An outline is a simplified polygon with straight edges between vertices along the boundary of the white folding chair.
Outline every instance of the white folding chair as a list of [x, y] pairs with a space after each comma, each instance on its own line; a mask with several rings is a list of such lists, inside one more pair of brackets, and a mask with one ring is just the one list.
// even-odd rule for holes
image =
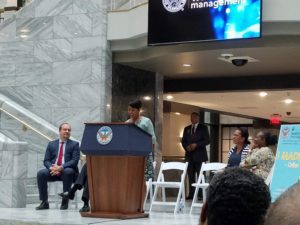
[[209, 183], [205, 181], [205, 172], [210, 171], [214, 172], [215, 171], [219, 171], [224, 169], [227, 165], [228, 164], [222, 163], [207, 163], [203, 162], [201, 168], [198, 178], [197, 183], [193, 183], [192, 186], [195, 187], [195, 190], [193, 198], [190, 209], [190, 214], [192, 213], [193, 207], [202, 207], [203, 205], [203, 203], [197, 202], [198, 194], [200, 188], [202, 189], [203, 197], [203, 202], [207, 201], [206, 200], [206, 189], [208, 188], [209, 184]]
[[[62, 200], [62, 199], [58, 194], [62, 192], [63, 192], [63, 186], [61, 181], [57, 181], [53, 182], [49, 182], [48, 184], [49, 190], [49, 197], [53, 196], [52, 197], [50, 201], [49, 200], [50, 204], [52, 201], [55, 205], [55, 208], [59, 208], [59, 205]], [[74, 200], [70, 201], [69, 205], [70, 207], [70, 203], [73, 204], [74, 204], [75, 209], [78, 209], [79, 198], [77, 193], [76, 191]]]
[[274, 169], [274, 163], [266, 179], [265, 180], [266, 185], [269, 186], [270, 186], [272, 180]]
[[[169, 163], [162, 162], [158, 176], [157, 181], [152, 183], [155, 187], [154, 193], [149, 212], [151, 212], [152, 209], [154, 205], [160, 205], [175, 206], [174, 213], [175, 215], [179, 210], [179, 206], [181, 199], [184, 207], [185, 205], [185, 192], [184, 183], [187, 170], [188, 163], [176, 162], [167, 162]], [[176, 170], [181, 172], [179, 181], [165, 181], [164, 172], [168, 170]], [[165, 188], [175, 188], [179, 189], [178, 192], [177, 199], [176, 197], [176, 202], [166, 201], [165, 194]], [[157, 198], [159, 188], [163, 189], [162, 190], [162, 201], [158, 201]]]
[[[148, 195], [149, 195], [149, 197], [150, 203], [151, 203], [153, 196], [153, 191], [152, 178], [151, 178], [147, 181], [146, 182], [146, 193], [144, 201], [144, 209], [146, 204], [146, 203]], [[153, 170], [155, 170], [156, 166], [157, 162], [156, 164], [156, 161], [153, 161]]]

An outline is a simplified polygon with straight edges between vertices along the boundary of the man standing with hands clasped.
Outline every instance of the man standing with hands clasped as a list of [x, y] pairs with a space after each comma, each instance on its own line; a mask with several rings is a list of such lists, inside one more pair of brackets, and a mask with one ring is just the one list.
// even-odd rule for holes
[[209, 135], [207, 126], [203, 125], [199, 123], [199, 113], [193, 112], [191, 115], [191, 122], [192, 124], [184, 128], [183, 137], [181, 142], [183, 147], [185, 151], [185, 160], [189, 163], [187, 171], [189, 180], [189, 194], [187, 199], [192, 199], [194, 194], [195, 188], [191, 184], [196, 182], [195, 177], [197, 173], [198, 177], [201, 168], [202, 162], [206, 162], [208, 159], [206, 147], [209, 143]]
[[[78, 169], [77, 165], [80, 157], [79, 143], [75, 141], [70, 140], [71, 130], [71, 126], [67, 123], [62, 123], [59, 127], [59, 139], [49, 142], [45, 153], [44, 162], [45, 169], [41, 169], [37, 174], [37, 180], [40, 200], [42, 201], [40, 205], [35, 209], [38, 210], [49, 209], [47, 185], [47, 182], [59, 181], [63, 181], [63, 192], [69, 191], [73, 181], [75, 180], [78, 174]], [[68, 208], [68, 199], [63, 199], [60, 209], [64, 210]]]

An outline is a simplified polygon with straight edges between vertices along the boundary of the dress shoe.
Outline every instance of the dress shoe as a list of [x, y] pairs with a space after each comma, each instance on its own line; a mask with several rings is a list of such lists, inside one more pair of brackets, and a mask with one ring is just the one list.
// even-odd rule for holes
[[47, 201], [42, 201], [40, 205], [36, 207], [36, 210], [40, 210], [49, 209], [49, 202]]
[[64, 210], [68, 209], [68, 205], [69, 199], [63, 198], [62, 201], [61, 205], [60, 210]]
[[58, 195], [65, 199], [68, 199], [73, 200], [75, 196], [75, 195], [70, 192], [65, 192], [58, 194]]
[[90, 211], [90, 207], [88, 205], [84, 205], [79, 211], [80, 212], [89, 212]]

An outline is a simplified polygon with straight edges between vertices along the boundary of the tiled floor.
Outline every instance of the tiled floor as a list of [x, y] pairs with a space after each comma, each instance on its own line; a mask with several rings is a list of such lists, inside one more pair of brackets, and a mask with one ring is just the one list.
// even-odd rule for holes
[[84, 218], [80, 216], [77, 209], [60, 210], [53, 207], [48, 210], [36, 211], [32, 205], [27, 208], [0, 208], [0, 225], [21, 225], [25, 224], [36, 225], [61, 225], [65, 224], [70, 225], [78, 225], [82, 224], [87, 225], [96, 225], [100, 224], [113, 225], [198, 225], [199, 214], [197, 213], [190, 215], [188, 209], [187, 207], [187, 212], [183, 214], [179, 214], [175, 215], [171, 212], [164, 212], [161, 210], [153, 212], [150, 214], [149, 218], [136, 219], [124, 220], [113, 219], [93, 218]]

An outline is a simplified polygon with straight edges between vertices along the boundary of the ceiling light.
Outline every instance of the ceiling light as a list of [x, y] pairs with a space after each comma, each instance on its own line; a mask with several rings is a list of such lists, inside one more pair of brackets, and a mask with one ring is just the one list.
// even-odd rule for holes
[[264, 97], [268, 95], [268, 93], [266, 92], [260, 92], [259, 95], [260, 97]]
[[144, 100], [148, 101], [152, 99], [151, 98], [150, 96], [146, 96], [145, 95]]
[[293, 101], [294, 100], [287, 98], [289, 99], [285, 99], [284, 102], [287, 104], [291, 104]]
[[19, 31], [22, 33], [28, 33], [29, 31], [29, 29], [25, 28], [24, 28]]
[[167, 94], [166, 99], [170, 100], [174, 98], [173, 97], [172, 95], [168, 95]]
[[109, 104], [107, 104], [106, 107], [109, 108], [112, 106]]
[[186, 63], [181, 66], [186, 67], [191, 67], [192, 65], [193, 64], [188, 64]]
[[177, 115], [181, 115], [181, 113], [177, 112], [174, 113]]
[[29, 36], [25, 34], [21, 34], [20, 37], [23, 38], [27, 38]]

